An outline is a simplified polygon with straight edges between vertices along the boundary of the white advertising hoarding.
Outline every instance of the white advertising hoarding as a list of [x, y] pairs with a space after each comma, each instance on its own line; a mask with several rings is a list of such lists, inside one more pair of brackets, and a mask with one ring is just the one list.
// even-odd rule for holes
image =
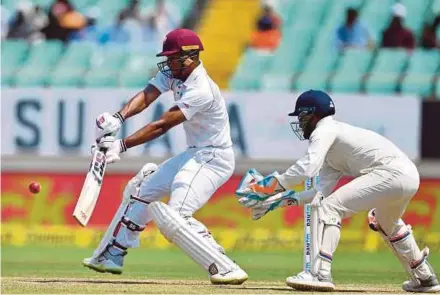
[[[90, 155], [90, 147], [94, 139], [95, 119], [99, 114], [106, 111], [112, 113], [119, 110], [124, 103], [135, 94], [135, 90], [109, 89], [3, 89], [1, 103], [1, 141], [2, 155], [16, 155], [20, 153], [31, 153], [42, 156], [83, 155]], [[230, 119], [232, 135], [237, 155], [254, 159], [297, 159], [305, 153], [308, 143], [299, 141], [291, 131], [287, 113], [293, 111], [298, 93], [225, 93]], [[421, 103], [417, 96], [392, 96], [346, 95], [332, 94], [336, 107], [336, 119], [378, 132], [391, 140], [414, 160], [419, 158], [419, 150]], [[186, 149], [186, 142], [182, 127], [178, 126], [165, 135], [151, 143], [130, 150], [127, 155], [146, 155], [159, 157], [178, 153]], [[172, 95], [164, 94], [142, 114], [126, 121], [119, 136], [127, 136], [159, 116], [174, 103]]]

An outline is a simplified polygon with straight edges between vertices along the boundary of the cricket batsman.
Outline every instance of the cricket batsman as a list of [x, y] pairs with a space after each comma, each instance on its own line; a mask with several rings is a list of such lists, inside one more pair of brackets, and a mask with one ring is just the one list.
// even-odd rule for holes
[[[368, 216], [370, 228], [378, 232], [400, 261], [410, 276], [410, 280], [404, 282], [402, 286], [404, 291], [426, 293], [440, 291], [440, 287], [434, 271], [427, 260], [429, 249], [420, 250], [409, 225], [405, 224], [401, 218], [407, 206], [419, 188], [419, 174], [417, 168], [407, 156], [391, 142], [377, 133], [334, 120], [335, 106], [329, 95], [321, 91], [311, 90], [301, 94], [297, 100], [294, 112], [288, 115], [298, 117], [298, 121], [291, 123], [294, 133], [302, 140], [309, 140], [308, 153], [282, 174], [274, 173], [251, 182], [237, 191], [240, 203], [253, 209], [253, 219], [259, 219], [270, 211], [279, 207], [309, 203], [315, 210], [318, 222], [316, 232], [312, 233], [312, 248], [318, 249], [313, 253], [311, 272], [304, 272], [286, 279], [287, 285], [299, 290], [331, 291], [335, 289], [331, 274], [333, 256], [339, 241], [342, 220], [358, 212], [370, 210]], [[286, 189], [317, 175], [320, 179], [319, 184], [310, 190], [298, 193]], [[349, 175], [355, 177], [352, 181], [332, 192], [342, 175]]]
[[[213, 284], [242, 284], [249, 277], [236, 263], [227, 257], [223, 248], [218, 244], [204, 225], [193, 216], [232, 175], [235, 167], [235, 158], [230, 133], [229, 120], [226, 105], [218, 86], [208, 75], [199, 58], [199, 53], [204, 49], [201, 41], [195, 32], [185, 29], [177, 29], [168, 33], [163, 43], [163, 51], [156, 55], [167, 59], [158, 64], [159, 72], [149, 83], [145, 89], [137, 94], [118, 112], [113, 115], [106, 113], [101, 114], [96, 120], [98, 148], [106, 148], [107, 163], [119, 161], [121, 155], [128, 149], [153, 140], [179, 124], [183, 124], [188, 146], [187, 150], [157, 166], [152, 163], [146, 164], [138, 174], [127, 184], [123, 200], [130, 200], [115, 215], [111, 225], [92, 257], [83, 260], [83, 265], [99, 272], [122, 273], [124, 257], [128, 249], [139, 245], [139, 234], [152, 219], [166, 238], [180, 248], [207, 272]], [[159, 120], [150, 123], [133, 134], [123, 139], [116, 139], [108, 134], [116, 134], [125, 120], [142, 112], [162, 94], [169, 91], [173, 92], [175, 103]], [[168, 204], [159, 202], [164, 196], [170, 196]]]

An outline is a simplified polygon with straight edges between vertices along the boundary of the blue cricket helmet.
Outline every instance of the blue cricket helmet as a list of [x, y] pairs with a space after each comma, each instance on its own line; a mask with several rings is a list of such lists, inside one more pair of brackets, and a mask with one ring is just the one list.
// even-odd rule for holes
[[318, 90], [310, 90], [301, 94], [297, 99], [294, 112], [287, 114], [290, 116], [298, 116], [300, 113], [305, 112], [308, 114], [316, 114], [326, 116], [335, 114], [335, 106], [333, 101], [330, 96], [326, 93], [322, 91]]

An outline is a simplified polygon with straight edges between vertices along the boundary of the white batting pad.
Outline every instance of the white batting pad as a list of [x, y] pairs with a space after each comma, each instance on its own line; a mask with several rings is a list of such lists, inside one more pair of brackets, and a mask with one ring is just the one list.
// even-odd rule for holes
[[125, 212], [129, 202], [129, 200], [123, 199], [122, 203], [121, 204], [115, 214], [110, 224], [102, 238], [98, 246], [95, 250], [92, 256], [92, 258], [96, 258], [101, 254], [114, 239], [114, 238], [113, 234], [117, 226], [121, 220]]
[[97, 258], [116, 237], [114, 236], [116, 227], [118, 226], [122, 218], [125, 214], [128, 206], [130, 202], [130, 196], [137, 196], [139, 191], [139, 187], [144, 178], [148, 177], [157, 170], [158, 166], [153, 163], [146, 163], [142, 168], [133, 178], [129, 181], [124, 189], [122, 201], [111, 222], [100, 242], [100, 243], [94, 252], [92, 258]]
[[148, 210], [160, 231], [167, 239], [169, 241], [174, 243], [194, 261], [212, 275], [228, 272], [238, 268], [235, 263], [226, 256], [227, 255], [222, 254], [192, 229], [188, 225], [186, 221], [174, 210], [167, 205], [161, 202], [153, 202], [148, 206]]

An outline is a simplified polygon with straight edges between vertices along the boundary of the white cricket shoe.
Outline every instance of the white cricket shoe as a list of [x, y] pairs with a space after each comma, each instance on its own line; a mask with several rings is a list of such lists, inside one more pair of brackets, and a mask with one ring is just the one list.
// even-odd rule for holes
[[295, 276], [291, 276], [286, 279], [286, 284], [291, 287], [297, 290], [304, 291], [322, 291], [327, 292], [335, 290], [335, 286], [332, 282], [332, 277], [326, 277], [314, 276], [310, 273], [304, 271]]
[[248, 276], [246, 272], [240, 268], [239, 268], [223, 273], [218, 273], [214, 275], [210, 275], [210, 279], [212, 284], [219, 285], [240, 285], [245, 282], [248, 278]]
[[103, 273], [108, 272], [108, 273], [117, 274], [122, 274], [123, 270], [122, 266], [117, 264], [111, 260], [106, 258], [102, 255], [97, 258], [85, 258], [82, 262], [83, 265], [95, 271]]
[[434, 275], [432, 276], [426, 280], [420, 280], [416, 281], [412, 280], [406, 281], [402, 284], [402, 289], [408, 292], [427, 293], [435, 293], [440, 292], [440, 286], [438, 281], [436, 277]]

